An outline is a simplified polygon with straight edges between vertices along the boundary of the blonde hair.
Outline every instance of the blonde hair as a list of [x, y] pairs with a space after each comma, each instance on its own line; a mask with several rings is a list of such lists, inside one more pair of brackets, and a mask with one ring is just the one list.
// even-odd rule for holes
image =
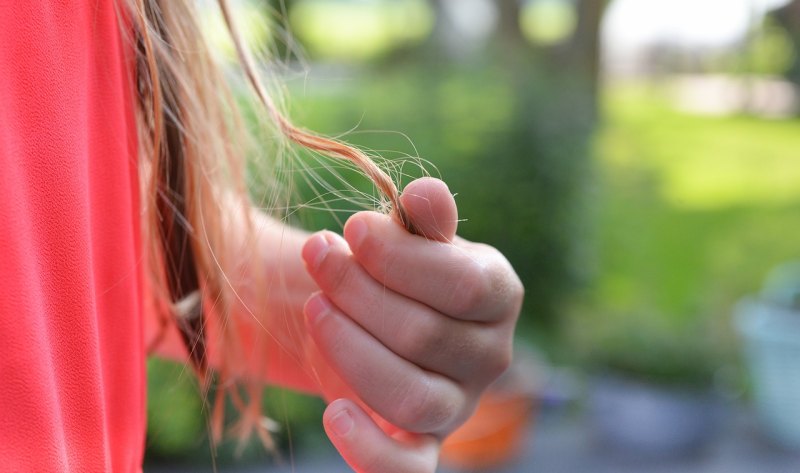
[[[126, 0], [124, 17], [132, 23], [136, 48], [140, 174], [143, 187], [144, 228], [161, 327], [177, 326], [190, 356], [190, 361], [204, 390], [216, 383], [218, 390], [210, 421], [212, 438], [219, 441], [223, 430], [223, 400], [226, 393], [241, 413], [239, 434], [243, 439], [254, 429], [268, 447], [272, 441], [260, 421], [260, 393], [263, 382], [246, 379], [234, 368], [243, 355], [236, 349], [238, 332], [230, 315], [236, 296], [226, 274], [226, 269], [240, 267], [245, 263], [224, 249], [226, 223], [231, 205], [240, 206], [246, 219], [250, 216], [244, 172], [248, 138], [242, 111], [234, 98], [199, 29], [190, 0]], [[365, 153], [342, 142], [320, 136], [295, 126], [278, 108], [258, 75], [255, 63], [235, 24], [227, 0], [217, 0], [234, 44], [242, 70], [264, 110], [267, 123], [292, 143], [331, 157], [345, 159], [359, 167], [388, 200], [401, 221], [410, 231], [414, 230], [399, 202], [396, 185]], [[215, 317], [221, 333], [215, 343], [224, 344], [214, 376], [209, 376], [205, 328], [207, 317]], [[249, 221], [245, 228], [252, 233], [254, 225]]]

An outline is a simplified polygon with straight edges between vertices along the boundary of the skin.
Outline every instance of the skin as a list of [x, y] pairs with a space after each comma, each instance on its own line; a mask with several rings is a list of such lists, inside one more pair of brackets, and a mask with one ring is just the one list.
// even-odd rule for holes
[[[344, 397], [329, 404], [322, 421], [332, 442], [350, 465], [359, 472], [433, 472], [436, 467], [440, 440], [469, 417], [484, 389], [510, 365], [513, 333], [522, 300], [522, 285], [506, 259], [493, 248], [456, 237], [457, 211], [454, 200], [444, 182], [427, 178], [410, 183], [400, 199], [424, 238], [407, 233], [396, 219], [373, 212], [360, 212], [349, 219], [344, 228], [344, 238], [329, 232], [316, 233], [307, 240], [301, 253], [308, 273], [321, 289], [305, 303], [306, 328], [320, 354], [360, 403]], [[403, 430], [387, 433], [372, 418], [376, 415]]]
[[[361, 212], [348, 219], [342, 236], [326, 231], [310, 235], [258, 216], [258, 246], [262, 251], [258, 266], [267, 270], [267, 281], [281, 281], [282, 297], [271, 298], [257, 325], [250, 325], [250, 330], [268, 326], [273, 342], [267, 366], [254, 369], [271, 382], [322, 395], [330, 402], [323, 416], [324, 431], [353, 470], [365, 473], [420, 473], [435, 472], [441, 440], [471, 415], [483, 390], [511, 364], [513, 332], [523, 299], [523, 287], [507, 260], [494, 248], [456, 237], [457, 207], [445, 183], [425, 177], [408, 184], [400, 199], [421, 235], [410, 235], [395, 218], [374, 212]], [[246, 289], [240, 289], [246, 306], [250, 302]]]

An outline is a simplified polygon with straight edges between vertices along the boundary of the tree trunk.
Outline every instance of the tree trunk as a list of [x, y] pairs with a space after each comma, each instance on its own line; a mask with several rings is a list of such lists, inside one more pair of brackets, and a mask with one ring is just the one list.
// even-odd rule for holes
[[609, 1], [605, 0], [578, 0], [576, 5], [578, 18], [575, 32], [569, 44], [568, 60], [572, 69], [583, 76], [588, 83], [591, 98], [596, 106], [599, 95], [600, 81], [600, 72], [601, 39], [600, 34], [602, 18]]
[[528, 46], [520, 28], [520, 18], [521, 4], [520, 0], [494, 0], [498, 10], [498, 27], [497, 36], [505, 47], [510, 47], [515, 48]]
[[800, 0], [794, 0], [784, 6], [770, 12], [770, 15], [785, 29], [789, 36], [794, 50], [794, 58], [790, 67], [786, 74], [787, 78], [796, 85], [800, 85], [800, 54]]

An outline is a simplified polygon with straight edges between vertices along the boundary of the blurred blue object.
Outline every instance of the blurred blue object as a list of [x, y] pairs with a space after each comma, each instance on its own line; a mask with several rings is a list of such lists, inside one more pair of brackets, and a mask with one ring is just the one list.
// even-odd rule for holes
[[623, 459], [654, 461], [685, 458], [699, 454], [712, 440], [720, 424], [722, 409], [719, 400], [709, 391], [680, 387], [670, 387], [611, 376], [597, 377], [592, 384], [589, 402], [590, 420], [595, 441], [611, 453]]
[[791, 261], [780, 265], [773, 269], [766, 277], [760, 296], [763, 301], [784, 307], [800, 311], [800, 261]]
[[[800, 450], [800, 310], [793, 308], [796, 299], [789, 286], [776, 283], [782, 278], [768, 278], [770, 286], [764, 288], [763, 296], [769, 296], [769, 300], [763, 300], [748, 298], [741, 301], [735, 309], [735, 322], [737, 330], [744, 340], [746, 361], [752, 378], [755, 405], [762, 427], [766, 434], [783, 447]], [[800, 286], [794, 286], [795, 291]]]

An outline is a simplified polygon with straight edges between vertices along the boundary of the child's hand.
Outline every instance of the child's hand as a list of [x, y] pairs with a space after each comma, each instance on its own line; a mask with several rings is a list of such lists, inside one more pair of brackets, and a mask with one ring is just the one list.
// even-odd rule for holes
[[[454, 201], [443, 181], [427, 178], [410, 183], [401, 198], [409, 215], [422, 236], [409, 234], [396, 219], [373, 212], [362, 212], [349, 219], [344, 230], [344, 239], [328, 231], [312, 235], [302, 250], [307, 269], [322, 291], [310, 297], [305, 307], [308, 331], [315, 343], [317, 351], [345, 386], [335, 392], [355, 394], [354, 400], [341, 399], [330, 404], [324, 416], [325, 429], [335, 446], [355, 470], [368, 473], [434, 472], [440, 440], [470, 416], [482, 391], [508, 367], [511, 359], [513, 331], [522, 300], [523, 286], [507, 261], [496, 249], [456, 238], [457, 212]], [[370, 416], [376, 415], [403, 430], [381, 429]], [[330, 395], [332, 387], [322, 387]]]

